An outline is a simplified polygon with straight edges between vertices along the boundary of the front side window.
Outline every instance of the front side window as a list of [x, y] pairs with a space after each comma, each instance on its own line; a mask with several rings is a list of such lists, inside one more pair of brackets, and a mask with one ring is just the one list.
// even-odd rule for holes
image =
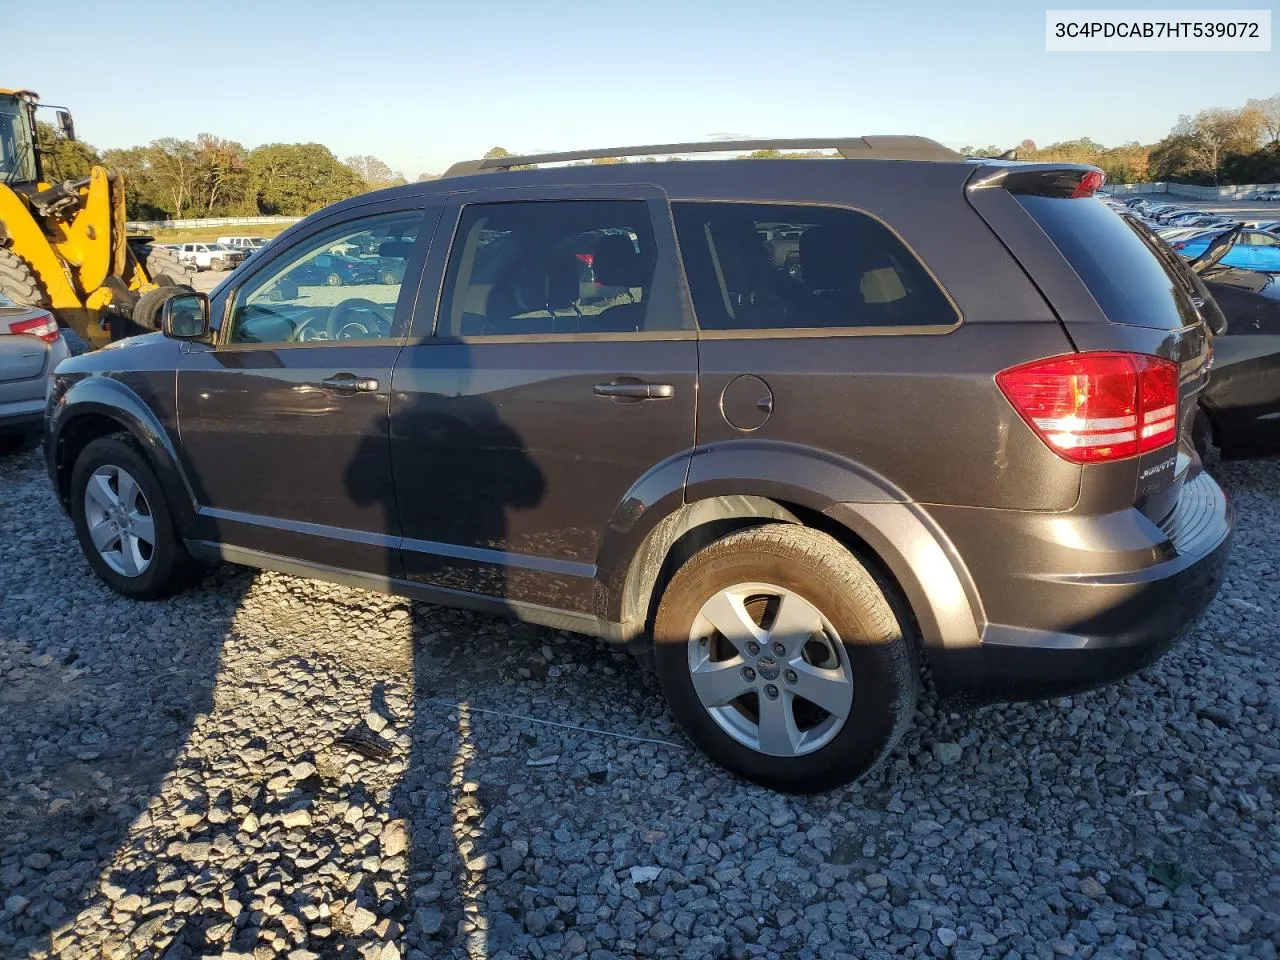
[[439, 317], [438, 336], [517, 336], [533, 334], [639, 332], [655, 324], [649, 308], [656, 260], [655, 242], [645, 201], [581, 201], [575, 200], [470, 204], [463, 209], [449, 261]]
[[817, 206], [723, 202], [675, 202], [672, 207], [682, 258], [701, 330], [755, 330], [937, 325], [950, 326], [959, 320], [956, 310], [914, 255], [879, 220], [851, 210]]
[[[408, 211], [367, 217], [345, 223], [300, 242], [261, 273], [256, 274], [236, 295], [229, 334], [224, 342], [266, 344], [381, 339], [391, 337], [395, 308], [405, 276], [406, 266], [421, 225], [422, 211]], [[335, 247], [356, 251], [351, 253], [333, 253]]]

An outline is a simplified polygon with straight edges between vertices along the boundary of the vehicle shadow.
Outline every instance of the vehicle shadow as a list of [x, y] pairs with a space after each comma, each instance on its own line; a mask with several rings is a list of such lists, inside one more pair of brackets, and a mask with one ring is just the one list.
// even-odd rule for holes
[[[389, 799], [390, 818], [379, 839], [383, 857], [406, 856], [398, 905], [381, 904], [380, 912], [397, 919], [405, 946], [431, 955], [445, 945], [470, 958], [487, 958], [508, 948], [514, 939], [514, 917], [487, 887], [485, 871], [497, 863], [485, 850], [494, 781], [481, 783], [474, 770], [479, 749], [473, 711], [474, 678], [486, 689], [504, 674], [519, 645], [511, 642], [522, 627], [491, 629], [484, 617], [413, 602], [408, 625], [412, 653], [408, 762]], [[462, 396], [414, 395], [395, 414], [391, 433], [421, 441], [440, 461], [429, 463], [409, 486], [401, 478], [412, 472], [394, 463], [400, 451], [393, 439], [392, 454], [397, 481], [394, 489], [369, 484], [355, 467], [377, 451], [358, 451], [346, 476], [347, 493], [355, 503], [382, 505], [386, 530], [400, 532], [401, 517], [426, 515], [440, 542], [477, 552], [508, 550], [508, 511], [536, 508], [545, 493], [544, 477], [527, 453], [521, 437], [501, 421], [497, 408], [480, 395]], [[406, 552], [393, 551], [381, 572], [435, 586], [503, 599], [508, 593], [508, 571], [499, 563], [443, 559], [419, 553], [404, 570]], [[388, 710], [381, 685], [375, 686], [364, 723], [348, 734], [348, 744], [359, 751], [361, 742], [376, 749], [381, 742], [374, 727], [405, 721]], [[524, 634], [532, 640], [542, 631], [531, 629]]]
[[[0, 533], [8, 542], [29, 544], [21, 577], [0, 598], [0, 661], [6, 668], [0, 691], [0, 728], [5, 731], [7, 761], [0, 796], [0, 901], [0, 954], [18, 956], [57, 953], [80, 938], [84, 916], [110, 913], [112, 900], [103, 890], [146, 891], [158, 882], [156, 861], [132, 871], [112, 871], [117, 853], [151, 834], [154, 805], [188, 745], [194, 725], [211, 710], [221, 651], [240, 603], [254, 578], [248, 571], [225, 569], [210, 573], [203, 588], [151, 604], [138, 604], [117, 596], [97, 579], [80, 553], [72, 527], [42, 480], [43, 460], [37, 452], [0, 463], [0, 488], [21, 492], [0, 511]], [[190, 815], [202, 809], [203, 798], [191, 796], [185, 809]]]

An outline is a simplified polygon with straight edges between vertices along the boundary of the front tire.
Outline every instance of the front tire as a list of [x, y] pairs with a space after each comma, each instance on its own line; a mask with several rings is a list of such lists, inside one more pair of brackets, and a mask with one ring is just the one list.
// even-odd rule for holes
[[713, 760], [744, 778], [791, 793], [814, 793], [852, 782], [875, 766], [898, 741], [912, 716], [919, 684], [913, 643], [883, 590], [868, 570], [832, 537], [812, 529], [786, 523], [740, 530], [709, 545], [681, 565], [663, 593], [654, 624], [654, 666], [671, 711], [692, 740]]
[[326, 278], [327, 285], [334, 287], [342, 286], [344, 281], [340, 274], [336, 273], [330, 273]]
[[73, 468], [70, 493], [72, 518], [82, 550], [94, 572], [114, 591], [132, 599], [151, 600], [167, 596], [187, 583], [196, 566], [178, 536], [164, 491], [151, 465], [128, 434], [115, 434], [92, 441], [82, 451]]

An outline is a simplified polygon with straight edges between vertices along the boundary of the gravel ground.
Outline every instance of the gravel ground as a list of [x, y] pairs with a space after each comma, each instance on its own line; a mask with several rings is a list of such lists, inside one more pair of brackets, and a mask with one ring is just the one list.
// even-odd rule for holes
[[883, 768], [858, 786], [816, 798], [788, 798], [731, 779], [695, 753], [672, 726], [657, 694], [628, 656], [576, 636], [275, 575], [225, 567], [170, 602], [135, 605], [111, 595], [88, 571], [34, 454], [0, 463], [0, 918], [0, 955], [91, 958], [542, 957], [1040, 957], [1274, 957], [1280, 940], [1280, 736], [1280, 594], [1280, 463], [1216, 466], [1241, 515], [1234, 560], [1222, 596], [1190, 638], [1141, 676], [1091, 695], [953, 715], [925, 700], [911, 731]]

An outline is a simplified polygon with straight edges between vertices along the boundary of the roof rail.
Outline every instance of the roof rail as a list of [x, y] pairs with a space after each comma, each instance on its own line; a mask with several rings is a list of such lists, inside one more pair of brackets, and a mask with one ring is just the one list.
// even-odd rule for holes
[[808, 150], [833, 149], [844, 159], [872, 159], [960, 161], [966, 158], [962, 155], [927, 137], [890, 135], [884, 136], [784, 139], [727, 140], [609, 148], [461, 161], [452, 165], [442, 176], [446, 177], [507, 170], [517, 166], [620, 157], [767, 150]]

